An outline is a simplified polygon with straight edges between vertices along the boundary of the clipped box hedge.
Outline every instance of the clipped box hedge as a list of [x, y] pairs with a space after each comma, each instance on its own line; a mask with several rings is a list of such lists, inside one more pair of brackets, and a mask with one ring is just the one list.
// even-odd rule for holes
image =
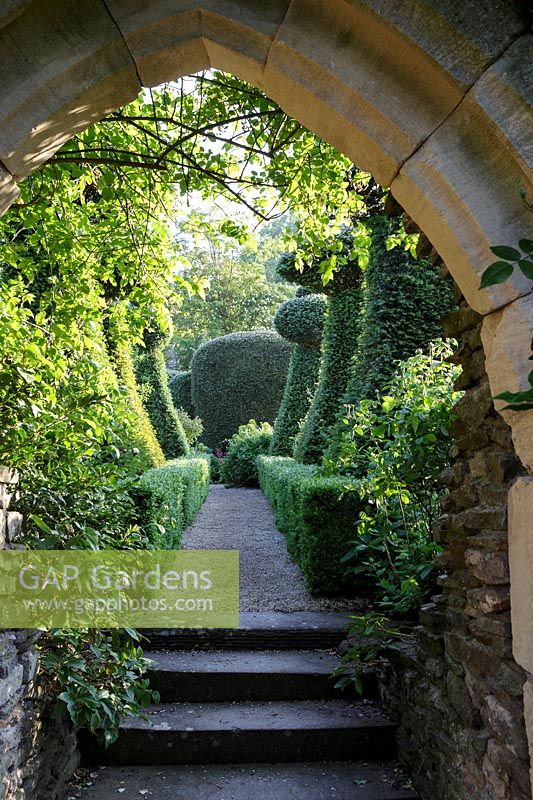
[[209, 458], [205, 456], [179, 458], [168, 462], [161, 467], [150, 469], [141, 476], [134, 494], [139, 524], [147, 534], [154, 547], [161, 549], [179, 549], [183, 530], [192, 523], [207, 496], [210, 481], [209, 466]]
[[355, 487], [347, 488], [346, 478], [319, 476], [317, 466], [300, 464], [290, 458], [267, 456], [259, 456], [257, 460], [260, 485], [274, 511], [278, 529], [286, 535], [288, 551], [302, 569], [309, 591], [315, 595], [354, 594], [354, 579], [345, 577], [346, 566], [341, 561], [353, 542], [356, 521], [362, 508], [362, 502]]

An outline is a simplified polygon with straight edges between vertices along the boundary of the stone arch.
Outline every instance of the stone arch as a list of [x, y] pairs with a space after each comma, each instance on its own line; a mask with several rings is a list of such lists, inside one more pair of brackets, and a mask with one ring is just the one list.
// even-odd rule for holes
[[[155, 0], [56, 0], [7, 0], [0, 5], [0, 213], [7, 209], [17, 196], [17, 182], [47, 160], [72, 135], [135, 97], [143, 86], [152, 86], [214, 65], [260, 86], [291, 115], [334, 145], [387, 186], [439, 252], [471, 307], [485, 316], [482, 332], [492, 392], [527, 388], [533, 313], [531, 282], [518, 274], [503, 285], [479, 291], [480, 274], [491, 260], [490, 244], [513, 244], [531, 229], [531, 217], [520, 199], [519, 186], [531, 196], [531, 65], [533, 61], [533, 38], [508, 0], [408, 0], [398, 3], [388, 0]], [[533, 673], [533, 637], [529, 620], [533, 566], [528, 555], [533, 498], [533, 478], [522, 478], [512, 490], [511, 565], [515, 658], [529, 673]], [[533, 413], [502, 412], [512, 428], [516, 450], [529, 473], [533, 473]], [[531, 729], [533, 742], [533, 702], [530, 698]]]
[[[527, 193], [532, 191], [530, 133], [531, 107], [528, 102], [533, 54], [533, 37], [506, 0], [465, 3], [459, 13], [451, 0], [413, 0], [400, 4], [379, 0], [276, 0], [267, 4], [256, 0], [89, 0], [81, 5], [73, 0], [9, 0], [0, 13], [0, 64], [3, 77], [0, 110], [0, 211], [6, 210], [17, 195], [16, 182], [43, 163], [73, 134], [135, 97], [139, 90], [214, 65], [260, 86], [291, 115], [328, 140], [384, 185], [390, 185], [396, 198], [426, 234], [447, 265], [471, 307], [488, 317], [483, 333], [493, 393], [527, 387], [529, 341], [533, 320], [530, 282], [518, 274], [505, 284], [480, 291], [480, 275], [491, 259], [490, 243], [514, 244], [532, 224], [519, 195], [519, 184]], [[515, 445], [524, 465], [533, 470], [533, 414], [506, 415], [514, 431]]]

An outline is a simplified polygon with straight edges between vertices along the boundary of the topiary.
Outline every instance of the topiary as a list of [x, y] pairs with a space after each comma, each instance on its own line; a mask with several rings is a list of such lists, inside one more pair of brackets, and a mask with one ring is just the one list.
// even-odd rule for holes
[[361, 303], [361, 289], [355, 288], [330, 296], [328, 303], [328, 309], [325, 323], [319, 382], [312, 402], [301, 430], [295, 440], [294, 457], [303, 463], [320, 463], [327, 448], [330, 432], [337, 419], [339, 409], [350, 375], [351, 363], [359, 331], [359, 314]]
[[124, 309], [116, 306], [111, 314], [104, 319], [103, 330], [105, 342], [112, 369], [117, 378], [118, 382], [125, 394], [128, 408], [134, 417], [135, 423], [133, 433], [142, 463], [143, 469], [161, 466], [166, 460], [148, 414], [143, 404], [135, 374], [132, 346], [128, 340], [129, 333]]
[[377, 216], [368, 220], [372, 230], [369, 262], [365, 275], [365, 297], [361, 331], [357, 345], [353, 368], [346, 395], [346, 403], [355, 404], [360, 400], [373, 397], [395, 374], [395, 363], [411, 356], [419, 349], [426, 349], [430, 342], [442, 336], [442, 317], [454, 307], [450, 284], [439, 278], [437, 271], [428, 259], [415, 258], [400, 245], [387, 250], [387, 239], [397, 232], [400, 225], [400, 219]]
[[115, 346], [111, 356], [114, 369], [120, 382], [125, 390], [129, 407], [134, 413], [137, 424], [135, 433], [140, 451], [144, 454], [146, 467], [159, 467], [164, 463], [165, 457], [150, 418], [143, 404], [136, 380], [131, 345], [125, 341]]
[[292, 352], [284, 394], [278, 415], [275, 423], [270, 451], [271, 455], [292, 455], [294, 443], [301, 422], [305, 417], [313, 398], [318, 380], [320, 365], [320, 350], [326, 305], [326, 301], [323, 295], [303, 294], [287, 301], [280, 306], [273, 321], [279, 334], [295, 345]]
[[191, 371], [178, 371], [169, 377], [169, 387], [174, 404], [177, 409], [181, 408], [191, 417], [195, 417], [195, 410], [192, 402], [191, 385]]
[[228, 334], [205, 343], [195, 353], [191, 362], [192, 382], [192, 396], [197, 415], [201, 418], [204, 426], [203, 442], [211, 449], [221, 448], [240, 426], [252, 418], [273, 423], [278, 411], [284, 389], [291, 350], [290, 344], [273, 331], [254, 331]]
[[[345, 229], [336, 239], [329, 250], [325, 251], [302, 271], [297, 269], [295, 254], [284, 255], [278, 266], [278, 273], [284, 280], [301, 283], [304, 287], [328, 294], [328, 305], [323, 340], [319, 382], [312, 402], [300, 433], [296, 436], [294, 454], [296, 459], [304, 463], [319, 463], [326, 448], [329, 434], [337, 418], [338, 411], [350, 374], [351, 361], [357, 342], [359, 317], [362, 295], [361, 289], [362, 273], [357, 262], [352, 259], [353, 235], [349, 229]], [[319, 266], [334, 254], [341, 254], [344, 259], [327, 284], [323, 285], [323, 276]]]
[[168, 379], [163, 351], [169, 337], [156, 323], [152, 322], [150, 327], [143, 334], [145, 349], [139, 349], [136, 361], [136, 369], [137, 381], [144, 390], [144, 403], [163, 451], [167, 459], [190, 454], [190, 450], [184, 430], [173, 403], [168, 384]]
[[238, 430], [230, 439], [228, 451], [221, 465], [221, 481], [227, 486], [258, 486], [257, 457], [268, 453], [272, 437], [272, 427], [267, 423], [258, 424], [252, 419], [245, 425], [241, 425]]

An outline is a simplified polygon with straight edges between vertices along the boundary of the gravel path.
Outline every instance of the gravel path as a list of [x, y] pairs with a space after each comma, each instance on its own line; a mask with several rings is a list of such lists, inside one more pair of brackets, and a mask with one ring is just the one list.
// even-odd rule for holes
[[210, 489], [209, 496], [192, 526], [185, 531], [183, 538], [183, 549], [236, 549], [240, 551], [240, 610], [253, 612], [272, 611], [356, 611], [363, 606], [360, 600], [338, 598], [313, 598], [306, 590], [302, 573], [288, 555], [284, 537], [276, 528], [271, 508], [260, 490], [237, 488], [227, 489], [220, 485], [213, 485]]

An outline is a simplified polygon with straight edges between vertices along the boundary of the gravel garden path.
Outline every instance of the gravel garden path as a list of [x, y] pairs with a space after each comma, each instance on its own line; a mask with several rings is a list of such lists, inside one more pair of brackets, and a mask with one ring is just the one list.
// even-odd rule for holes
[[305, 611], [356, 611], [363, 605], [359, 600], [338, 598], [314, 598], [307, 592], [301, 571], [288, 554], [284, 537], [276, 528], [272, 511], [261, 490], [238, 488], [226, 488], [220, 485], [212, 485], [208, 498], [191, 527], [184, 532], [183, 549], [235, 549], [240, 551], [240, 611], [245, 612], [277, 611], [282, 612]]

